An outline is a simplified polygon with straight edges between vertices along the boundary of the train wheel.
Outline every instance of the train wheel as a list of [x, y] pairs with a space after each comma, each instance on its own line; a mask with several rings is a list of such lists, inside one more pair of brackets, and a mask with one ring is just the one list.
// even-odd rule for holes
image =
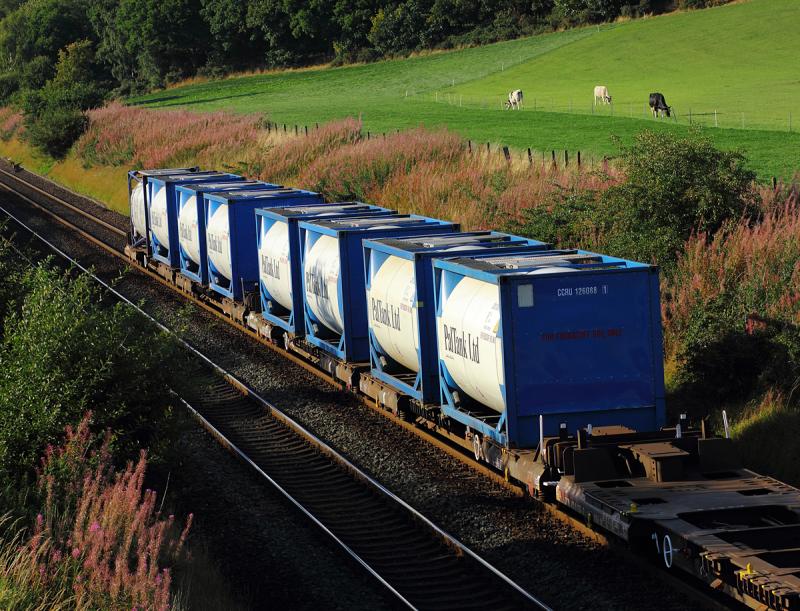
[[669, 535], [664, 535], [662, 545], [662, 557], [666, 568], [669, 569], [672, 567], [673, 563], [674, 549]]
[[476, 461], [480, 462], [482, 455], [482, 447], [480, 434], [474, 433], [472, 437], [472, 441], [474, 454]]

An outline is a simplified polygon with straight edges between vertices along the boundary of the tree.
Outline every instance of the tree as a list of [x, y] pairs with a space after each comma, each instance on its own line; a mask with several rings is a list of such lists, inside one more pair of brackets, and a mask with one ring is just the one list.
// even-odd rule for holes
[[110, 85], [105, 77], [105, 72], [96, 62], [91, 41], [84, 40], [69, 44], [64, 50], [60, 52], [55, 74], [41, 89], [28, 91], [24, 103], [25, 120], [29, 138], [37, 146], [52, 156], [58, 158], [63, 156], [86, 128], [87, 120], [82, 111], [101, 105]]

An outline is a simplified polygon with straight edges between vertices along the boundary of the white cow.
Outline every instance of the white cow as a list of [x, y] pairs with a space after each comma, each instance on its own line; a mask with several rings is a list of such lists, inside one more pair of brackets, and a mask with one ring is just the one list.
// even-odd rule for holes
[[595, 104], [599, 102], [606, 104], [610, 104], [612, 99], [610, 95], [606, 86], [599, 85], [594, 87], [594, 98]]
[[523, 94], [522, 90], [518, 89], [517, 90], [511, 91], [508, 95], [508, 99], [505, 105], [506, 109], [514, 108], [519, 110], [523, 101]]

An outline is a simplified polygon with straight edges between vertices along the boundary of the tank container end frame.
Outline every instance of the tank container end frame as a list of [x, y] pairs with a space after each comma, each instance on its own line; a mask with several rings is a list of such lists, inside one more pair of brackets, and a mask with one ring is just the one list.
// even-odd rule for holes
[[[243, 180], [241, 176], [231, 173], [211, 171], [205, 171], [188, 174], [182, 174], [155, 176], [149, 178], [145, 191], [148, 195], [146, 206], [148, 225], [148, 247], [151, 257], [177, 270], [180, 266], [179, 252], [178, 215], [178, 208], [176, 192], [176, 186], [196, 183], [229, 181], [239, 179]], [[156, 234], [160, 225], [157, 223], [158, 215], [154, 216], [153, 210], [156, 203], [152, 195], [164, 189], [165, 199], [164, 218], [158, 221], [166, 221], [167, 242], [163, 244]]]
[[183, 245], [179, 245], [179, 271], [185, 277], [204, 286], [208, 284], [206, 243], [205, 236], [205, 218], [203, 211], [202, 200], [207, 193], [225, 192], [235, 190], [239, 191], [272, 188], [283, 188], [282, 186], [258, 181], [252, 181], [242, 177], [237, 181], [227, 181], [219, 183], [195, 183], [176, 186], [177, 209], [180, 235], [180, 220], [184, 208], [191, 197], [195, 197], [196, 221], [198, 239], [199, 263], [195, 263], [185, 251]]
[[257, 291], [259, 278], [256, 244], [256, 209], [265, 207], [274, 208], [285, 206], [294, 206], [317, 203], [322, 203], [322, 195], [309, 191], [294, 189], [267, 190], [262, 194], [259, 190], [240, 192], [236, 191], [205, 195], [203, 199], [203, 212], [206, 223], [206, 239], [208, 245], [210, 221], [214, 213], [222, 206], [227, 206], [228, 234], [227, 254], [231, 268], [231, 277], [225, 281], [214, 265], [210, 253], [207, 261], [209, 288], [229, 299], [243, 304], [250, 309], [257, 309], [254, 303], [249, 303]]
[[[505, 408], [501, 413], [471, 401], [458, 402], [463, 392], [456, 387], [441, 357], [439, 363], [442, 413], [504, 448], [536, 448], [542, 436], [556, 434], [563, 423], [571, 431], [587, 425], [597, 426], [625, 422], [637, 430], [654, 430], [663, 425], [665, 414], [659, 291], [657, 267], [584, 251], [535, 252], [525, 258], [538, 261], [527, 267], [523, 261], [518, 269], [505, 269], [490, 260], [503, 258], [502, 253], [471, 259], [449, 258], [434, 261], [434, 292], [437, 317], [441, 316], [443, 301], [464, 277], [497, 287], [499, 306], [498, 339], [511, 338], [501, 344], [502, 392]], [[529, 275], [543, 266], [561, 265], [564, 258], [573, 262], [567, 265], [571, 271]], [[591, 378], [586, 373], [599, 365], [603, 371]], [[598, 321], [587, 330], [582, 319]], [[609, 383], [615, 390], [608, 394]], [[540, 415], [544, 430], [540, 432]]]
[[[129, 246], [134, 249], [149, 248], [148, 238], [149, 230], [149, 221], [147, 213], [147, 193], [146, 184], [150, 176], [160, 176], [172, 174], [186, 174], [200, 171], [199, 166], [194, 166], [185, 168], [168, 168], [141, 170], [131, 170], [127, 172], [128, 203], [130, 207], [135, 183], [142, 186], [145, 210], [145, 234], [138, 237], [134, 227], [134, 217], [133, 210], [131, 210], [129, 226]], [[147, 253], [149, 256], [149, 249]]]

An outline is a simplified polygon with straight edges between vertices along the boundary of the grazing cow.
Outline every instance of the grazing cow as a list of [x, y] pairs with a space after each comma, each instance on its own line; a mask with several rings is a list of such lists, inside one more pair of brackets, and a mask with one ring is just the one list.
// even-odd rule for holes
[[671, 107], [667, 105], [664, 97], [662, 93], [657, 92], [655, 93], [651, 93], [649, 97], [649, 106], [655, 117], [662, 116], [671, 117]]
[[506, 109], [514, 108], [519, 110], [523, 101], [523, 94], [522, 90], [518, 89], [517, 90], [511, 91], [508, 95], [508, 99], [505, 105]]
[[607, 87], [599, 85], [594, 87], [594, 98], [595, 104], [599, 103], [610, 104], [612, 100], [611, 96], [609, 94]]

